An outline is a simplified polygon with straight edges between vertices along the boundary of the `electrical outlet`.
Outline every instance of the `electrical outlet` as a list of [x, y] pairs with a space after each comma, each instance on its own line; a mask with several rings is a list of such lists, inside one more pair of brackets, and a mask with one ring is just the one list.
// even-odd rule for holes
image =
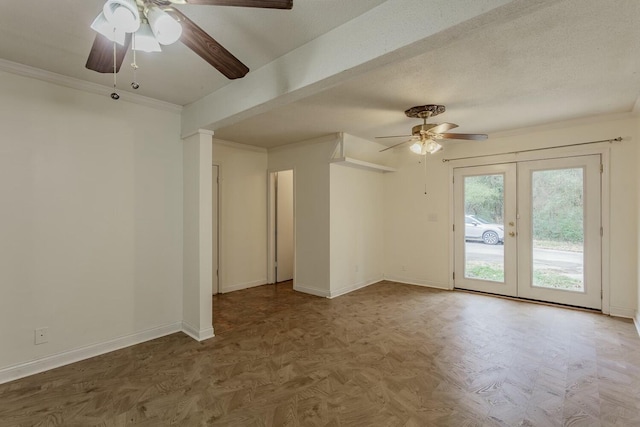
[[35, 329], [35, 343], [36, 345], [46, 343], [48, 342], [48, 328], [44, 327], [46, 328], [41, 328]]

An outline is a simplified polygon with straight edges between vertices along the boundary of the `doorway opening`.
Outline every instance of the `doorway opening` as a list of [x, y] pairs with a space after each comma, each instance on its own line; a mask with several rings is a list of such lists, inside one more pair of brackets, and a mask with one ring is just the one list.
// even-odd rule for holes
[[454, 168], [454, 286], [458, 288], [527, 299], [602, 310], [602, 285], [601, 154], [572, 157]]
[[268, 279], [269, 283], [278, 283], [294, 279], [294, 264], [295, 250], [294, 227], [295, 218], [294, 209], [294, 170], [273, 171], [269, 175], [269, 265]]

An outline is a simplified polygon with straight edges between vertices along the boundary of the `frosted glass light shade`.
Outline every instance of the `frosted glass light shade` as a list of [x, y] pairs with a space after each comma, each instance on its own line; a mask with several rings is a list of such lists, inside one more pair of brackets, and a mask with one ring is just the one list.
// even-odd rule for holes
[[156, 6], [150, 7], [147, 12], [147, 17], [153, 33], [158, 42], [163, 45], [169, 45], [178, 41], [182, 33], [182, 26], [178, 22], [165, 12]]
[[119, 30], [113, 25], [107, 21], [103, 13], [97, 16], [91, 25], [91, 28], [95, 31], [104, 36], [111, 41], [123, 45], [125, 44], [125, 32]]
[[142, 23], [139, 29], [135, 34], [135, 41], [133, 47], [136, 51], [153, 52], [160, 52], [161, 50], [160, 45], [153, 34], [151, 28], [149, 24], [145, 22], [146, 23]]
[[409, 147], [411, 151], [417, 154], [423, 154], [422, 151], [422, 145], [424, 145], [420, 142], [416, 142]]
[[442, 149], [442, 145], [432, 140], [426, 140], [424, 141], [420, 141], [416, 142], [410, 146], [410, 150], [415, 153], [421, 155], [429, 154], [433, 154], [437, 152]]
[[433, 154], [437, 152], [441, 149], [442, 149], [442, 145], [432, 140], [428, 141], [430, 142], [425, 143], [423, 149], [427, 152], [431, 154]]
[[135, 0], [107, 0], [103, 8], [103, 12], [106, 20], [120, 31], [127, 33], [132, 33], [138, 30], [140, 23], [140, 17], [137, 5]]

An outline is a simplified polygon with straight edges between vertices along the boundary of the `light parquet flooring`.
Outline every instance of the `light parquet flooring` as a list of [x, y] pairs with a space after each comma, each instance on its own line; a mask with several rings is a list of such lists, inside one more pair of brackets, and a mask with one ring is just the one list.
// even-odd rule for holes
[[297, 426], [640, 426], [640, 340], [631, 321], [585, 312], [465, 293], [441, 291], [387, 282], [382, 282], [332, 300], [292, 292], [289, 284], [256, 288], [213, 297], [216, 337], [201, 344], [179, 333], [0, 386], [0, 426], [60, 425], [71, 426], [165, 426]]

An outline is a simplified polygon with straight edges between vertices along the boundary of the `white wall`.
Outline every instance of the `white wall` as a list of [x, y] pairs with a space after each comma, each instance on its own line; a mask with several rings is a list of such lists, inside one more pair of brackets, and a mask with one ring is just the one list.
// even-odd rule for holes
[[[45, 357], [178, 323], [182, 321], [182, 147], [179, 135], [180, 117], [176, 114], [132, 104], [11, 74], [0, 72], [0, 193], [2, 206], [0, 215], [0, 370]], [[34, 346], [34, 328], [49, 327], [49, 343]]]
[[331, 190], [330, 201], [330, 291], [332, 297], [351, 291], [383, 279], [384, 251], [383, 235], [384, 231], [384, 185], [382, 173], [354, 168], [333, 163], [330, 167]]
[[449, 270], [448, 234], [449, 218], [449, 184], [448, 169], [441, 161], [441, 155], [427, 156], [425, 169], [425, 157], [412, 154], [405, 145], [397, 151], [397, 172], [385, 174], [384, 232], [385, 250], [384, 259], [385, 279], [440, 288], [448, 288]]
[[329, 217], [330, 195], [330, 175], [329, 162], [336, 146], [338, 134], [322, 139], [284, 146], [269, 151], [267, 168], [271, 171], [294, 169], [295, 254], [294, 289], [321, 296], [330, 296], [330, 228]]
[[[625, 141], [611, 145], [610, 185], [611, 214], [609, 227], [610, 239], [610, 308], [612, 314], [630, 317], [636, 310], [638, 279], [637, 263], [638, 259], [638, 201], [637, 152], [638, 130], [637, 119], [624, 115], [559, 124], [538, 130], [522, 131], [511, 136], [491, 137], [488, 141], [475, 143], [447, 143], [444, 152], [427, 158], [427, 195], [424, 194], [424, 169], [418, 162], [418, 157], [406, 151], [400, 158], [399, 172], [385, 175], [385, 192], [386, 196], [385, 213], [385, 276], [392, 279], [447, 288], [449, 281], [449, 214], [449, 164], [441, 161], [443, 157], [457, 157], [498, 153], [532, 148], [547, 147], [605, 139], [623, 136]], [[428, 220], [430, 214], [433, 221]]]
[[267, 283], [267, 150], [214, 139], [213, 154], [213, 163], [219, 165], [220, 229], [220, 258], [219, 291], [224, 293]]
[[[330, 296], [339, 295], [384, 279], [384, 180], [382, 172], [361, 169], [341, 164], [331, 164], [330, 171]], [[344, 155], [359, 160], [380, 164], [384, 162], [388, 165], [395, 156], [379, 152], [384, 146], [347, 134], [343, 134]]]

